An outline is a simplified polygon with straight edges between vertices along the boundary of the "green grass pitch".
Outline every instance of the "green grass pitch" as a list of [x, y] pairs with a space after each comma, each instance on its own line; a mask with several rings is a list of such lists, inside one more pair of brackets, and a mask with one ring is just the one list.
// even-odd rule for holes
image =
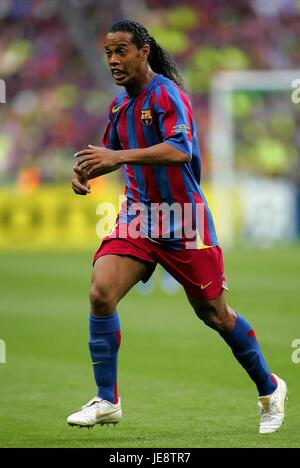
[[231, 291], [227, 301], [252, 323], [271, 369], [287, 380], [290, 393], [285, 424], [279, 434], [259, 435], [256, 393], [255, 387], [233, 358], [230, 351], [216, 333], [208, 329], [197, 319], [182, 292], [170, 297], [157, 290], [149, 296], [140, 296], [134, 289], [119, 305], [122, 328], [122, 343], [119, 362], [119, 391], [123, 404], [124, 418], [117, 427], [96, 426], [92, 431], [69, 428], [66, 424], [66, 417], [95, 395], [95, 390], [88, 350], [88, 305], [87, 294], [89, 289], [91, 252], [70, 253], [0, 253], [0, 339], [5, 340], [7, 347], [7, 364], [0, 364], [0, 447], [108, 447], [113, 448], [150, 447], [182, 448], [187, 447], [300, 447], [300, 391], [300, 364], [294, 364], [291, 359], [293, 339], [300, 339], [299, 291], [300, 283], [300, 246], [263, 251], [241, 250], [225, 253], [226, 271]]

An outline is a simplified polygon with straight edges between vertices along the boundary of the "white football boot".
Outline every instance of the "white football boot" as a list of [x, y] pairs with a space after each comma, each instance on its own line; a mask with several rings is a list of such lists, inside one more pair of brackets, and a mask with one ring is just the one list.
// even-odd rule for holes
[[74, 413], [67, 418], [68, 425], [72, 426], [91, 428], [97, 424], [105, 425], [103, 424], [112, 424], [116, 425], [120, 421], [122, 417], [121, 401], [119, 397], [118, 404], [114, 404], [108, 401], [104, 400], [99, 397], [95, 397], [82, 407], [81, 411]]
[[271, 395], [263, 396], [259, 397], [258, 401], [258, 405], [260, 410], [261, 417], [260, 422], [259, 432], [260, 434], [277, 432], [280, 428], [284, 421], [285, 413], [285, 402], [287, 399], [287, 386], [285, 382], [274, 374], [273, 375], [276, 380], [278, 385], [275, 391]]

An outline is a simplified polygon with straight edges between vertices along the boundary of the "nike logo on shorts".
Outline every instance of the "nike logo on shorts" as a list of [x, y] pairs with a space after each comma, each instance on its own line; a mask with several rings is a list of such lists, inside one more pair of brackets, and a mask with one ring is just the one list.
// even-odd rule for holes
[[202, 291], [203, 290], [205, 289], [213, 283], [213, 281], [209, 282], [209, 283], [205, 285], [202, 285], [200, 286]]

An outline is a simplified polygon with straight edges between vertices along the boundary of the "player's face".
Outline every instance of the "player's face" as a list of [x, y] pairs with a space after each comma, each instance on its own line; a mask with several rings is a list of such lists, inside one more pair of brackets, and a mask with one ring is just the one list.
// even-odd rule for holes
[[149, 55], [149, 45], [145, 45], [140, 51], [131, 40], [133, 34], [125, 32], [116, 32], [114, 33], [110, 33], [106, 36], [105, 43], [105, 50], [109, 67], [115, 82], [117, 85], [124, 86], [139, 82], [141, 76], [145, 73], [148, 55]]

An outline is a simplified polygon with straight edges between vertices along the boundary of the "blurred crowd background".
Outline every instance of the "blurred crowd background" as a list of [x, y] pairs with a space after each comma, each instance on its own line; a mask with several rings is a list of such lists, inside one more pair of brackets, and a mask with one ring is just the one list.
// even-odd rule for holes
[[[170, 0], [0, 0], [0, 78], [6, 82], [6, 104], [0, 104], [0, 183], [2, 187], [12, 187], [24, 193], [36, 190], [42, 185], [70, 183], [74, 152], [90, 144], [100, 144], [107, 117], [107, 106], [118, 89], [113, 85], [105, 63], [102, 40], [111, 24], [125, 18], [135, 19], [145, 25], [160, 44], [174, 56], [192, 100], [203, 155], [204, 181], [210, 181], [210, 158], [208, 140], [210, 120], [210, 90], [212, 78], [217, 72], [233, 70], [300, 70], [299, 42], [300, 38], [300, 0], [189, 0], [184, 2]], [[289, 91], [284, 95], [247, 92], [239, 92], [234, 97], [233, 111], [235, 120], [235, 163], [238, 170], [277, 178], [285, 177], [300, 193], [300, 105], [292, 104]]]

